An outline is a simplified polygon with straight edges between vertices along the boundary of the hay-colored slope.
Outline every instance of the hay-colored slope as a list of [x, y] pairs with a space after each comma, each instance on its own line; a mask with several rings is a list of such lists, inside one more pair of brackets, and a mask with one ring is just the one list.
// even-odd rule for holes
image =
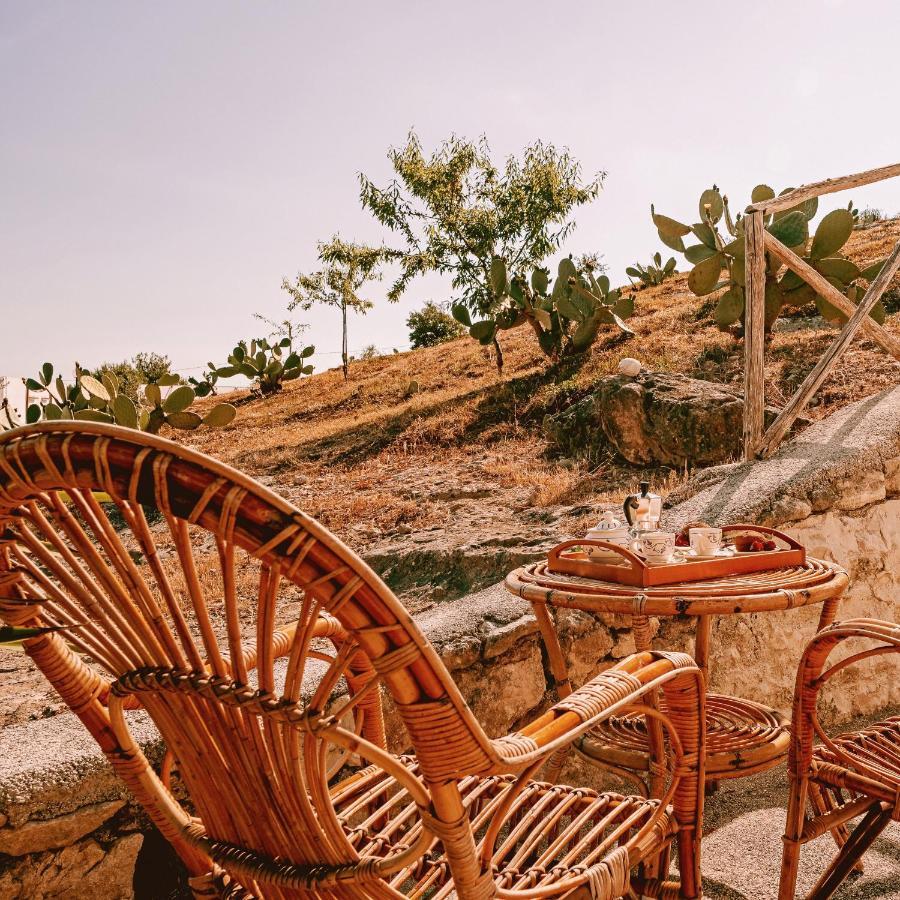
[[[716, 329], [703, 304], [686, 289], [686, 275], [680, 275], [657, 287], [637, 292], [635, 316], [629, 321], [637, 336], [625, 343], [612, 334], [602, 334], [585, 364], [579, 370], [561, 371], [549, 368], [528, 327], [500, 334], [506, 360], [503, 378], [498, 377], [490, 352], [466, 337], [437, 347], [351, 363], [351, 378], [346, 384], [337, 368], [288, 385], [280, 395], [243, 404], [234, 425], [223, 431], [202, 431], [190, 439], [198, 447], [255, 473], [288, 471], [306, 462], [356, 464], [389, 448], [413, 455], [437, 448], [463, 448], [536, 433], [543, 414], [563, 406], [601, 376], [612, 372], [623, 355], [635, 355], [650, 369], [678, 371], [721, 381], [739, 381], [742, 363], [742, 344]], [[834, 336], [834, 330], [818, 319], [782, 320], [767, 350], [767, 395], [777, 405], [799, 383]], [[857, 341], [836, 373], [825, 386], [810, 413], [813, 417], [896, 381], [899, 366], [870, 344]], [[853, 234], [848, 254], [862, 265], [886, 255], [900, 235], [900, 221], [893, 220]], [[886, 327], [900, 335], [900, 316], [892, 314]], [[418, 382], [419, 392], [408, 395], [410, 381]]]

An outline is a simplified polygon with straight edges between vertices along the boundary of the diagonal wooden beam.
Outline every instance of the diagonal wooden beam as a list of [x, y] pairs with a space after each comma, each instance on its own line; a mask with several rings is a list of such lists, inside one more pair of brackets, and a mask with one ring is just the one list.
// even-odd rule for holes
[[746, 213], [757, 212], [773, 213], [789, 208], [814, 197], [862, 186], [900, 175], [900, 163], [852, 175], [831, 179], [800, 187], [780, 196], [752, 204], [746, 208]]
[[880, 298], [900, 266], [900, 243], [898, 243], [839, 335], [806, 378], [798, 390], [778, 415], [763, 437], [757, 455], [761, 457], [768, 456], [780, 442], [798, 415], [806, 406], [858, 332], [873, 306]]
[[[764, 238], [766, 249], [803, 279], [831, 304], [850, 318], [857, 308], [847, 297], [842, 294], [820, 273], [799, 257], [769, 232], [765, 232]], [[876, 343], [896, 359], [900, 361], [900, 341], [891, 335], [869, 316], [864, 319], [860, 329], [866, 338]]]

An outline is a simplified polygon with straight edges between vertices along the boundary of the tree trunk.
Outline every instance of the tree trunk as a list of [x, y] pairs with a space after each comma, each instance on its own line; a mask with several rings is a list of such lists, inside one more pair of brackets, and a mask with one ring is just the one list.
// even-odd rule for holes
[[496, 356], [496, 363], [498, 371], [498, 374], [502, 375], [504, 360], [502, 350], [495, 334], [493, 340]]
[[349, 367], [348, 354], [347, 312], [347, 307], [346, 303], [342, 303], [342, 367], [344, 380], [348, 381], [348, 371]]

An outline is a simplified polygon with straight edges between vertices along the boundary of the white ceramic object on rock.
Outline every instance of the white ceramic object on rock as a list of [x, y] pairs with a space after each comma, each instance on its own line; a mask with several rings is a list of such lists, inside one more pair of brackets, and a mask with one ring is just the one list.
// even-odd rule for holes
[[641, 372], [643, 367], [640, 361], [634, 358], [627, 357], [620, 360], [618, 364], [618, 368], [619, 372], [627, 376], [637, 376]]

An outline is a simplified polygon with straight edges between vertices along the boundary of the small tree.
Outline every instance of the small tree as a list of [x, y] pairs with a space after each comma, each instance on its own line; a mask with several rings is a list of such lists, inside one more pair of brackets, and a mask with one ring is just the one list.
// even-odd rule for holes
[[267, 337], [270, 339], [280, 340], [287, 337], [292, 344], [294, 339], [299, 339], [309, 328], [308, 324], [299, 322], [291, 319], [274, 320], [259, 313], [254, 313], [253, 318], [266, 324], [271, 330]]
[[[556, 250], [575, 228], [570, 216], [576, 208], [596, 198], [606, 173], [599, 173], [583, 184], [580, 165], [567, 151], [539, 141], [525, 148], [521, 158], [509, 157], [501, 169], [492, 163], [486, 138], [475, 143], [453, 136], [427, 158], [415, 133], [411, 132], [404, 148], [392, 148], [388, 155], [397, 177], [384, 189], [361, 174], [361, 202], [382, 224], [403, 237], [407, 247], [400, 258], [401, 272], [387, 296], [398, 300], [414, 277], [433, 271], [450, 274], [459, 301], [480, 319], [493, 313], [499, 300], [491, 287], [491, 260], [500, 258], [511, 273], [533, 269]], [[503, 356], [494, 336], [499, 367]]]
[[133, 400], [137, 400], [141, 388], [145, 385], [159, 382], [161, 377], [171, 375], [171, 362], [168, 356], [150, 352], [140, 352], [130, 359], [117, 363], [104, 363], [91, 374], [101, 381], [104, 374], [113, 374], [117, 380], [119, 393], [126, 395]]
[[381, 266], [390, 259], [396, 258], [399, 254], [384, 247], [377, 248], [346, 241], [335, 235], [330, 242], [318, 244], [318, 256], [325, 268], [310, 274], [299, 273], [292, 284], [286, 277], [281, 285], [291, 296], [289, 309], [309, 310], [313, 305], [319, 304], [338, 307], [341, 311], [342, 321], [342, 367], [345, 381], [349, 370], [347, 315], [349, 309], [364, 315], [373, 305], [372, 301], [360, 296], [359, 291], [366, 282], [381, 279]]
[[409, 330], [410, 343], [413, 349], [434, 346], [461, 336], [466, 332], [465, 328], [433, 301], [428, 301], [422, 309], [410, 313], [406, 323]]

